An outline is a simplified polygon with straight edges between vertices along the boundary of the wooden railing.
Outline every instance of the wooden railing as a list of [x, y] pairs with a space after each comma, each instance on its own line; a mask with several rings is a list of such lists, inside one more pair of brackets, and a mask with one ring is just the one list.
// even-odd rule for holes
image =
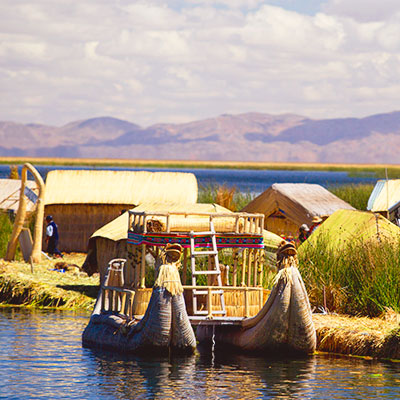
[[214, 221], [220, 218], [228, 218], [234, 220], [232, 233], [262, 234], [264, 226], [264, 214], [253, 214], [240, 212], [238, 213], [218, 213], [184, 212], [137, 212], [130, 210], [129, 213], [129, 225], [128, 230], [143, 233], [147, 233], [147, 222], [150, 218], [157, 217], [161, 217], [166, 218], [165, 229], [161, 232], [170, 233], [170, 218], [174, 216], [194, 217], [203, 216], [209, 218], [209, 222]]
[[119, 287], [105, 286], [101, 286], [102, 294], [101, 312], [106, 311], [118, 313], [129, 317], [133, 317], [132, 313], [134, 297], [135, 297], [135, 291]]
[[[101, 311], [115, 312], [132, 318], [134, 316], [132, 311], [135, 294], [134, 290], [117, 287], [107, 286], [101, 286], [102, 296]], [[192, 290], [194, 289], [207, 291], [206, 298], [206, 310], [208, 313], [203, 319], [213, 319], [213, 314], [212, 313], [215, 308], [212, 303], [213, 290], [225, 290], [241, 292], [243, 293], [243, 303], [238, 305], [244, 305], [244, 313], [243, 317], [250, 317], [249, 292], [259, 291], [259, 304], [261, 309], [264, 303], [263, 301], [264, 291], [263, 287], [243, 287], [221, 286], [196, 286], [186, 285], [182, 287], [186, 290]]]
[[[232, 291], [243, 292], [243, 297], [244, 313], [243, 317], [250, 317], [249, 302], [249, 292], [253, 291], [259, 291], [259, 298], [260, 310], [264, 304], [263, 300], [264, 290], [262, 287], [244, 287], [222, 286], [201, 286], [185, 285], [182, 287], [186, 290], [198, 290], [207, 291], [206, 298], [207, 312], [209, 313], [203, 318], [209, 319], [213, 319], [213, 306], [212, 301], [213, 291], [220, 290], [227, 290]], [[241, 303], [237, 305], [242, 305]]]

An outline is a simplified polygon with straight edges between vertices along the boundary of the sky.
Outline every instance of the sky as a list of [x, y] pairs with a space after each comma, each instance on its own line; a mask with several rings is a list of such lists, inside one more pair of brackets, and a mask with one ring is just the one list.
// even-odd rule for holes
[[110, 116], [127, 120], [145, 127], [157, 123], [180, 123], [229, 114], [256, 112], [272, 114], [293, 113], [315, 118], [361, 117], [400, 109], [400, 0], [175, 0], [166, 1], [100, 0], [59, 1], [49, 0], [1, 0], [0, 5], [0, 120], [27, 123], [40, 123], [60, 126], [72, 121], [100, 116]]

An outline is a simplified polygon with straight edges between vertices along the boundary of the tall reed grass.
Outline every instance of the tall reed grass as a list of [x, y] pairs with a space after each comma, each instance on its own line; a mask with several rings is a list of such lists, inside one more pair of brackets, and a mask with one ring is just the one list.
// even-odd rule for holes
[[348, 203], [358, 210], [366, 210], [369, 198], [374, 187], [374, 184], [348, 184], [350, 185], [334, 186], [329, 186], [328, 190], [335, 195]]
[[228, 187], [224, 185], [220, 186], [216, 184], [212, 184], [208, 185], [199, 187], [198, 202], [201, 203], [215, 203], [227, 208], [232, 211], [239, 211], [247, 205], [251, 201], [255, 198], [255, 195], [249, 192], [245, 193], [238, 191], [236, 187]]
[[299, 252], [300, 269], [309, 294], [311, 303], [317, 307], [324, 307], [333, 312], [374, 317], [378, 316], [388, 309], [400, 312], [400, 276], [399, 271], [400, 249], [400, 239], [396, 243], [388, 242], [376, 242], [362, 243], [356, 240], [340, 251], [329, 246], [327, 238], [322, 238], [313, 246], [300, 247]]
[[12, 230], [13, 228], [12, 223], [7, 213], [1, 212], [0, 213], [0, 258], [4, 258], [6, 254], [8, 242], [11, 236]]

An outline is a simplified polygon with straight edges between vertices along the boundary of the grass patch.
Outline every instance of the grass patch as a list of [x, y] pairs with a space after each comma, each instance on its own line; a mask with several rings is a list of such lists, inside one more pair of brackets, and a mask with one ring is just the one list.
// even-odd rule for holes
[[388, 308], [400, 313], [400, 277], [399, 273], [400, 241], [395, 244], [390, 242], [374, 243], [362, 243], [356, 240], [341, 251], [330, 248], [326, 239], [322, 238], [313, 246], [307, 246], [304, 251], [300, 247], [299, 254], [300, 268], [312, 305], [316, 307], [326, 307], [329, 311], [352, 315], [360, 315], [374, 317], [381, 315]]
[[341, 199], [345, 201], [355, 208], [359, 210], [366, 210], [369, 198], [374, 187], [374, 184], [348, 184], [350, 185], [334, 186], [327, 187], [329, 191]]
[[[40, 263], [34, 265], [33, 274], [31, 271], [31, 266], [23, 262], [6, 262], [0, 259], [0, 302], [3, 304], [21, 305], [33, 307], [49, 307], [65, 309], [81, 309], [90, 310], [93, 308], [99, 287], [99, 279], [97, 275], [89, 277], [84, 273], [75, 274], [70, 272], [64, 273], [52, 270], [55, 264], [59, 259], [44, 260]], [[82, 265], [84, 258], [84, 254], [70, 254], [65, 256], [63, 261], [69, 264]]]
[[11, 236], [13, 226], [8, 214], [6, 213], [0, 212], [0, 258], [4, 258], [6, 253], [7, 249], [8, 242]]

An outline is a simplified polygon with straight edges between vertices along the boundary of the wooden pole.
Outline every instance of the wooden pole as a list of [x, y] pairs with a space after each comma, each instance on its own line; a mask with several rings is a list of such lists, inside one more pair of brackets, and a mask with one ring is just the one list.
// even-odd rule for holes
[[252, 267], [252, 254], [253, 250], [251, 249], [249, 249], [248, 252], [248, 265], [247, 282], [247, 286], [250, 287], [251, 285]]
[[263, 286], [263, 277], [264, 271], [265, 255], [265, 251], [264, 249], [260, 249], [260, 259], [259, 276], [258, 283], [259, 281], [259, 286]]
[[387, 167], [385, 169], [386, 181], [387, 197], [387, 219], [389, 219], [389, 182], [388, 178]]
[[254, 273], [253, 286], [257, 286], [258, 269], [259, 259], [259, 251], [258, 249], [254, 249], [253, 251], [254, 257]]
[[233, 252], [233, 280], [232, 284], [233, 286], [237, 286], [237, 275], [238, 257], [238, 253], [237, 249], [234, 249]]
[[101, 311], [105, 311], [105, 304], [106, 290], [102, 288], [101, 287], [102, 292], [101, 303]]
[[187, 280], [187, 267], [188, 249], [186, 248], [184, 248], [183, 253], [183, 273], [182, 280], [183, 285], [185, 285]]
[[125, 309], [126, 305], [126, 301], [127, 293], [125, 292], [122, 293], [121, 306], [120, 313], [124, 315], [126, 314]]
[[248, 288], [245, 288], [244, 295], [245, 314], [244, 316], [247, 317], [249, 317], [249, 300], [248, 296], [249, 292], [248, 293]]
[[141, 264], [140, 269], [140, 286], [141, 288], [145, 288], [145, 261], [146, 249], [146, 245], [144, 244], [142, 244]]
[[209, 286], [207, 289], [207, 309], [208, 313], [207, 318], [212, 319], [212, 288]]
[[247, 255], [246, 254], [247, 250], [245, 249], [243, 249], [242, 260], [242, 271], [241, 282], [241, 286], [245, 286], [245, 279], [246, 265], [246, 261]]

